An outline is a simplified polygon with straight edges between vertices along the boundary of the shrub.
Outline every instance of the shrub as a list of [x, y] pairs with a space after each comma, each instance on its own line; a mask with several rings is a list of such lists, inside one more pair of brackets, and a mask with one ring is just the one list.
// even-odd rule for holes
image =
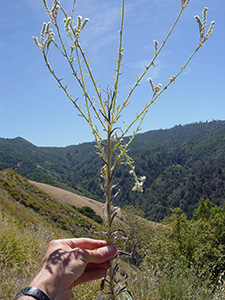
[[101, 217], [95, 213], [95, 211], [91, 208], [87, 206], [83, 206], [85, 207], [77, 208], [77, 209], [80, 213], [86, 216], [91, 219], [100, 224], [103, 224], [103, 221]]

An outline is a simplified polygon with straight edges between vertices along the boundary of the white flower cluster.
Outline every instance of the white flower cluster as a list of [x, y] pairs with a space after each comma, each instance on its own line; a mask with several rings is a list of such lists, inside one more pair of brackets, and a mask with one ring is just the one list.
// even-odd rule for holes
[[161, 88], [162, 84], [160, 83], [156, 86], [154, 85], [151, 78], [148, 78], [148, 80], [151, 86], [152, 90], [155, 96], [157, 94]]
[[[215, 21], [212, 21], [206, 34], [205, 33], [207, 20], [207, 12], [208, 8], [206, 6], [203, 10], [202, 19], [197, 15], [195, 15], [195, 19], [196, 19], [199, 26], [200, 40], [199, 45], [202, 46], [204, 45], [205, 41], [207, 41], [209, 39], [213, 32], [213, 28], [215, 24]], [[205, 37], [204, 35], [205, 34]]]
[[75, 36], [76, 34], [76, 38], [79, 38], [79, 35], [82, 30], [84, 27], [89, 21], [88, 17], [87, 19], [86, 17], [82, 23], [82, 17], [80, 14], [77, 18], [77, 26], [76, 26], [73, 28], [76, 33]]
[[[133, 188], [132, 187], [132, 191], [144, 192], [143, 191], [143, 185], [146, 179], [146, 176], [142, 176], [139, 178], [135, 178], [135, 184]], [[134, 170], [133, 169], [129, 171], [130, 174], [134, 174]]]
[[53, 19], [56, 19], [58, 14], [58, 10], [60, 6], [59, 7], [59, 2], [55, 1], [54, 0], [51, 11], [51, 15]]
[[39, 39], [37, 37], [33, 37], [34, 40], [37, 47], [42, 51], [44, 51], [44, 49], [46, 49], [48, 50], [50, 45], [53, 40], [54, 42], [54, 33], [52, 29], [50, 28], [51, 22], [45, 23], [44, 21], [41, 32], [40, 42], [39, 44]]
[[190, 0], [181, 0], [182, 6], [184, 8], [187, 6]]

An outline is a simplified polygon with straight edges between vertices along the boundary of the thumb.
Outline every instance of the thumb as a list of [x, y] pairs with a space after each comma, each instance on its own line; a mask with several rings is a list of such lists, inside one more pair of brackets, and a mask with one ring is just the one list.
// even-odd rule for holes
[[103, 263], [113, 258], [117, 252], [115, 245], [108, 245], [106, 246], [92, 250], [86, 250], [88, 254], [87, 261], [87, 263], [93, 263], [98, 264]]

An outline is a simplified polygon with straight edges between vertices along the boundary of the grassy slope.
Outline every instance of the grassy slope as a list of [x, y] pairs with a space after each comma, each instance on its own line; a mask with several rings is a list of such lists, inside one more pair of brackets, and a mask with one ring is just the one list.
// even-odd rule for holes
[[[8, 169], [0, 172], [0, 266], [0, 299], [12, 299], [19, 290], [28, 285], [31, 279], [37, 271], [48, 244], [53, 239], [86, 236], [96, 238], [104, 238], [101, 236], [97, 236], [93, 234], [91, 228], [93, 227], [98, 231], [104, 230], [104, 227], [84, 216], [63, 201], [63, 204], [44, 192], [10, 169]], [[95, 297], [99, 290], [99, 281], [85, 284], [78, 287], [74, 290], [73, 299], [103, 299]], [[128, 269], [126, 263], [124, 268]]]
[[102, 208], [103, 204], [99, 202], [89, 198], [79, 195], [75, 194], [75, 193], [46, 184], [36, 182], [32, 181], [28, 181], [32, 184], [38, 187], [39, 189], [48, 194], [57, 200], [64, 204], [70, 204], [75, 206], [78, 208], [82, 207], [87, 206], [91, 207], [98, 215], [102, 216]]
[[29, 212], [36, 213], [49, 223], [56, 227], [60, 228], [67, 231], [75, 236], [85, 235], [86, 236], [90, 234], [90, 230], [92, 226], [100, 226], [94, 222], [90, 219], [86, 217], [81, 214], [70, 205], [61, 203], [54, 198], [40, 190], [39, 188], [33, 185], [28, 181], [10, 169], [7, 169], [0, 172], [0, 187], [10, 198], [13, 203], [20, 204], [24, 205]]

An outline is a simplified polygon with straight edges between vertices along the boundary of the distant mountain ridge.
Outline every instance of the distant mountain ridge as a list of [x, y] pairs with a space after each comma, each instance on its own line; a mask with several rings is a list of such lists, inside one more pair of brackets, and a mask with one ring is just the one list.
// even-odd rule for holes
[[[167, 130], [156, 130], [137, 135], [131, 145], [129, 153], [135, 162], [137, 173], [147, 177], [143, 194], [131, 192], [133, 181], [128, 168], [118, 168], [115, 177], [115, 181], [122, 190], [115, 202], [121, 206], [132, 204], [143, 210], [146, 218], [157, 222], [170, 213], [171, 208], [179, 207], [190, 217], [193, 211], [197, 206], [201, 197], [205, 198], [209, 197], [213, 203], [219, 205], [224, 203], [225, 187], [225, 121], [214, 121], [205, 123], [197, 123], [183, 126], [179, 125]], [[11, 168], [28, 179], [59, 186], [65, 183], [88, 196], [101, 201], [103, 196], [99, 186], [99, 172], [102, 162], [96, 154], [96, 150], [93, 142], [67, 147], [38, 147], [21, 138], [9, 139], [0, 138], [0, 170]]]

